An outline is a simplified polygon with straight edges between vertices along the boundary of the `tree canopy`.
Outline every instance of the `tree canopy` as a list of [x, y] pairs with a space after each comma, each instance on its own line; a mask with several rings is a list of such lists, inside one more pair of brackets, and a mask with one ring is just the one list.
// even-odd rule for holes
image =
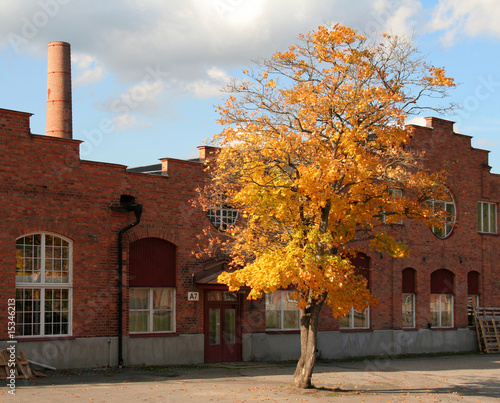
[[399, 257], [407, 255], [408, 249], [388, 234], [387, 225], [406, 218], [422, 220], [430, 225], [439, 225], [435, 210], [425, 201], [442, 195], [443, 174], [422, 170], [422, 155], [408, 146], [412, 133], [404, 126], [407, 117], [424, 109], [443, 111], [449, 107], [435, 107], [433, 98], [443, 98], [455, 82], [445, 75], [444, 69], [427, 65], [408, 39], [385, 35], [376, 44], [350, 28], [337, 25], [333, 27], [323, 27], [300, 37], [299, 43], [267, 60], [257, 60], [252, 70], [244, 71], [246, 79], [233, 81], [228, 89], [232, 94], [220, 108], [220, 123], [225, 127], [213, 140], [221, 148], [210, 169], [212, 179], [210, 204], [218, 203], [232, 206], [240, 212], [240, 219], [225, 232], [228, 240], [224, 246], [236, 271], [222, 274], [218, 280], [235, 290], [248, 285], [251, 299], [281, 288], [295, 289], [294, 295], [302, 312], [301, 326], [302, 354], [295, 377], [296, 385], [306, 387], [310, 385], [316, 338], [318, 314], [326, 303], [336, 317], [345, 316], [351, 308], [362, 309], [378, 301], [369, 292], [364, 277], [356, 275], [351, 261], [358, 251], [367, 247]]

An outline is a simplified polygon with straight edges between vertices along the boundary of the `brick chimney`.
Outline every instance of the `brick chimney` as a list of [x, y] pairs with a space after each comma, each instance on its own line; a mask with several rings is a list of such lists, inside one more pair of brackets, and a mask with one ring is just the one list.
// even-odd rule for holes
[[199, 151], [199, 159], [202, 161], [209, 160], [207, 159], [212, 159], [216, 156], [220, 149], [219, 147], [208, 146], [204, 145], [206, 146], [199, 146], [197, 147]]
[[65, 42], [51, 42], [48, 46], [48, 63], [47, 86], [47, 105], [46, 128], [46, 134], [49, 136], [72, 139], [72, 102], [71, 79], [71, 65], [70, 44]]

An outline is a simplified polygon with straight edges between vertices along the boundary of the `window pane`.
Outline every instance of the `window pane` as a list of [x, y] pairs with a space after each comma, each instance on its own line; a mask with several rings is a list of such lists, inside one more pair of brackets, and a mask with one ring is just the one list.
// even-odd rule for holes
[[438, 294], [431, 294], [430, 297], [430, 307], [431, 311], [439, 311], [439, 307], [440, 295]]
[[414, 327], [414, 294], [408, 293], [402, 294], [402, 327]]
[[489, 225], [488, 212], [488, 206], [486, 203], [482, 203], [482, 221], [483, 227], [482, 231], [485, 232], [490, 232]]
[[225, 291], [224, 290], [223, 296], [223, 300], [226, 301], [237, 301], [237, 294], [233, 292]]
[[157, 310], [158, 309], [173, 309], [173, 289], [153, 289], [153, 309]]
[[222, 292], [220, 291], [208, 291], [207, 298], [208, 301], [222, 301]]
[[452, 327], [452, 312], [447, 311], [443, 311], [441, 315], [441, 327]]
[[440, 327], [440, 316], [439, 312], [435, 312], [431, 311], [431, 326], [436, 327]]
[[16, 334], [22, 336], [30, 336], [41, 335], [40, 331], [41, 309], [41, 295], [40, 290], [34, 289], [16, 289]]
[[297, 309], [297, 303], [295, 299], [293, 299], [291, 295], [292, 295], [293, 291], [283, 291], [283, 309]]
[[280, 329], [281, 327], [281, 318], [280, 311], [276, 311], [266, 310], [266, 328], [269, 329]]
[[362, 311], [354, 310], [354, 315], [353, 324], [354, 328], [364, 328], [368, 327], [368, 311], [366, 310]]
[[299, 311], [297, 310], [292, 310], [290, 311], [284, 311], [283, 314], [283, 322], [284, 320], [283, 328], [286, 329], [298, 329], [299, 327]]
[[297, 307], [297, 303], [291, 296], [294, 291], [289, 291], [279, 290], [272, 293], [266, 294], [266, 328], [271, 329], [299, 329], [299, 322], [300, 312]]
[[433, 233], [439, 238], [444, 238], [448, 236], [452, 232], [454, 225], [456, 217], [456, 208], [453, 199], [449, 193], [449, 197], [446, 198], [446, 200], [431, 200], [429, 204], [432, 206], [435, 211], [441, 210], [445, 212], [446, 216], [443, 223], [443, 228], [433, 227], [432, 228]]
[[134, 288], [136, 289], [130, 289], [130, 302], [129, 300], [130, 306], [129, 310], [145, 309], [149, 309], [149, 289], [140, 289]]
[[149, 331], [149, 311], [130, 311], [129, 314], [129, 320], [130, 332], [145, 332]]
[[220, 309], [216, 308], [209, 308], [209, 345], [220, 345]]
[[407, 311], [405, 312], [403, 312], [402, 321], [402, 327], [411, 328], [415, 327], [414, 326], [413, 317], [413, 312]]
[[226, 307], [225, 311], [224, 334], [224, 338], [225, 344], [235, 344], [236, 340], [236, 310], [232, 308], [228, 309]]
[[281, 309], [281, 292], [279, 291], [274, 291], [276, 292], [266, 294], [266, 310], [277, 310]]
[[496, 204], [492, 204], [494, 203], [490, 204], [490, 222], [489, 224], [491, 233], [496, 233]]
[[350, 319], [352, 314], [352, 310], [351, 310], [348, 315], [344, 317], [339, 319], [339, 327], [343, 328], [347, 328], [350, 327]]
[[69, 244], [59, 237], [48, 235], [46, 235], [45, 254], [45, 281], [48, 283], [69, 283]]
[[445, 206], [446, 211], [449, 215], [450, 216], [448, 219], [449, 221], [453, 221], [454, 220], [455, 212], [455, 205], [451, 203], [446, 203], [446, 208]]
[[160, 331], [173, 331], [173, 315], [172, 311], [155, 311], [153, 314], [153, 332]]
[[63, 310], [63, 303], [69, 301], [69, 290], [65, 289], [45, 289], [45, 324], [44, 335], [57, 335], [66, 334], [65, 331], [69, 322], [69, 313], [67, 310]]
[[444, 311], [451, 311], [453, 307], [453, 296], [448, 294], [442, 294], [441, 297], [441, 310]]
[[41, 235], [32, 235], [21, 238], [16, 241], [16, 282], [34, 282], [38, 283], [41, 282]]

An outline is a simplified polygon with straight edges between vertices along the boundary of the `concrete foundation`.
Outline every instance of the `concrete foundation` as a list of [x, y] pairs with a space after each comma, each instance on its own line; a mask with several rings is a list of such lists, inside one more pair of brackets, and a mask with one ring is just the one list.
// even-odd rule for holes
[[117, 342], [117, 338], [99, 337], [101, 338], [79, 338], [68, 340], [30, 341], [19, 341], [16, 345], [16, 350], [24, 350], [29, 360], [60, 369], [65, 368], [86, 368], [108, 366], [116, 366], [118, 361]]
[[174, 337], [152, 337], [130, 338], [124, 338], [124, 360], [127, 365], [139, 365], [143, 364], [152, 365], [182, 365], [199, 364], [204, 362], [204, 334], [187, 334]]
[[[29, 360], [60, 369], [65, 368], [91, 368], [107, 366], [114, 367], [118, 365], [118, 337], [104, 338], [79, 338], [68, 340], [34, 341], [19, 341], [16, 345], [16, 350], [24, 350]], [[174, 337], [167, 337], [123, 338], [123, 355], [125, 365], [175, 365], [204, 363], [204, 335], [181, 335]], [[0, 348], [5, 348], [10, 344], [1, 341]]]
[[[325, 359], [370, 356], [387, 356], [392, 355], [451, 352], [474, 351], [478, 349], [476, 331], [470, 329], [436, 330], [423, 329], [415, 331], [391, 330], [378, 330], [367, 332], [344, 332], [334, 331], [318, 333], [318, 357]], [[277, 334], [256, 333], [247, 334], [243, 341], [243, 356], [245, 361], [258, 360], [267, 360], [280, 361], [294, 359], [298, 359], [300, 355], [300, 334]]]
[[[389, 356], [393, 355], [450, 352], [474, 351], [478, 349], [476, 331], [469, 329], [439, 330], [422, 329], [415, 331], [391, 330], [378, 330], [367, 332], [344, 332], [334, 331], [318, 333], [318, 357], [325, 359], [371, 356]], [[118, 365], [118, 341], [116, 337], [110, 338], [80, 338], [69, 340], [35, 341], [19, 341], [15, 349], [25, 351], [29, 360], [58, 368], [86, 368]], [[125, 365], [182, 365], [199, 364], [204, 362], [204, 334], [186, 335], [171, 337], [144, 337], [136, 338], [124, 337], [123, 342], [123, 353]], [[247, 333], [243, 335], [243, 361], [281, 361], [298, 359], [300, 355], [300, 334]], [[7, 348], [7, 342], [0, 342], [0, 348]]]

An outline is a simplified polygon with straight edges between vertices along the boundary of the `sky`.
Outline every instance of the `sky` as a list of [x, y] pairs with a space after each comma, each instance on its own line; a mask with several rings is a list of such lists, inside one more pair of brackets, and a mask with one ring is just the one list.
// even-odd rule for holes
[[[73, 138], [81, 141], [81, 159], [121, 164], [130, 167], [159, 163], [158, 159], [168, 157], [184, 159], [197, 157], [197, 148], [223, 129], [218, 125], [216, 108], [228, 96], [221, 91], [231, 79], [242, 77], [242, 71], [252, 66], [252, 60], [269, 57], [295, 43], [300, 33], [306, 33], [322, 25], [343, 24], [371, 36], [387, 32], [415, 37], [416, 44], [429, 63], [441, 67], [459, 84], [446, 100], [462, 106], [452, 115], [438, 116], [455, 122], [455, 132], [473, 136], [472, 146], [489, 150], [492, 172], [500, 173], [500, 23], [500, 2], [496, 0], [152, 0], [26, 0], [20, 1], [0, 0], [0, 108], [32, 113], [31, 132], [37, 134], [45, 134], [47, 46], [50, 41], [69, 41], [72, 52], [73, 120]], [[409, 122], [420, 124], [424, 117], [416, 117]]]

